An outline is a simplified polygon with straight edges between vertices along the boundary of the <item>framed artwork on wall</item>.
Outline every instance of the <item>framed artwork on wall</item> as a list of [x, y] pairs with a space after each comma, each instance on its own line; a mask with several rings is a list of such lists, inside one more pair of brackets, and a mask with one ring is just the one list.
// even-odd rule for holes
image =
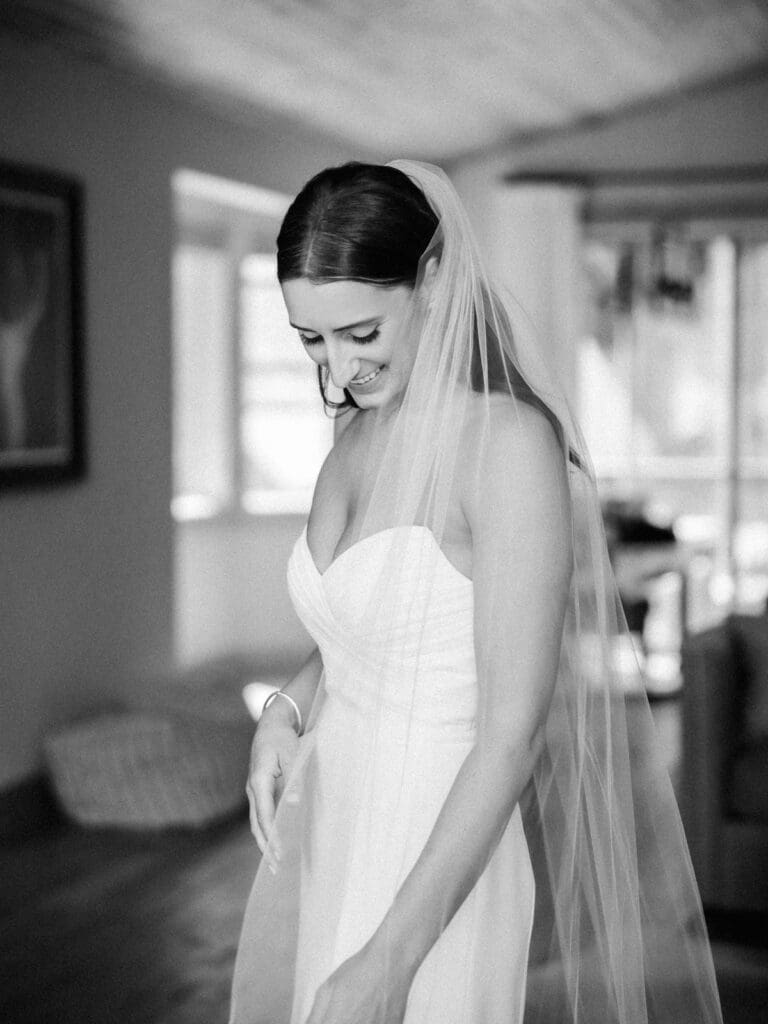
[[85, 471], [84, 414], [82, 255], [83, 189], [77, 180], [35, 169], [0, 162], [0, 488], [62, 482], [80, 477]]

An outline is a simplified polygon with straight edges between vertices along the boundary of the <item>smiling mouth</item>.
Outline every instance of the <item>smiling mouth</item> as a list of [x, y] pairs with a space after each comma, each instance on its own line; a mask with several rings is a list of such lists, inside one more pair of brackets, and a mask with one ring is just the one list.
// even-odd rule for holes
[[356, 387], [368, 384], [377, 378], [384, 366], [380, 366], [369, 374], [363, 377], [354, 379], [349, 382], [349, 386]]

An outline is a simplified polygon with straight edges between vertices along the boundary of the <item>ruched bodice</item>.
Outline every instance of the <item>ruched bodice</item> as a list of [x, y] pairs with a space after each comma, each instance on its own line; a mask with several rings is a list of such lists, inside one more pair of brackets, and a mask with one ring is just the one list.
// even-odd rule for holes
[[288, 585], [296, 610], [321, 651], [326, 672], [326, 688], [363, 708], [377, 703], [400, 709], [418, 723], [471, 728], [476, 712], [477, 685], [473, 636], [473, 583], [449, 562], [428, 527], [410, 526], [386, 529], [360, 540], [337, 557], [323, 574], [317, 569], [307, 543], [306, 527], [298, 539], [288, 565]]

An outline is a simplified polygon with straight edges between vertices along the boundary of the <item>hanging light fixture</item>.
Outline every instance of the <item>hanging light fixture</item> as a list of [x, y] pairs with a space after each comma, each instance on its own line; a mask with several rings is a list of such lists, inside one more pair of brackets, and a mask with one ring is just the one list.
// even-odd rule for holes
[[648, 299], [655, 306], [668, 303], [681, 307], [692, 307], [695, 299], [695, 284], [701, 261], [696, 252], [697, 246], [686, 236], [682, 227], [671, 228], [660, 224], [654, 228], [651, 239], [648, 287]]

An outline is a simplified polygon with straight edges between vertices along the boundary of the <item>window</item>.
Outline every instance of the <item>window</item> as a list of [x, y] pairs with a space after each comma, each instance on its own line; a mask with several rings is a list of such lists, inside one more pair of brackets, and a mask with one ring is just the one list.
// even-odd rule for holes
[[247, 510], [257, 512], [308, 510], [315, 479], [332, 440], [332, 422], [323, 414], [315, 372], [293, 329], [287, 328], [287, 318], [276, 276], [275, 256], [266, 254], [251, 254], [242, 261], [240, 269], [239, 294], [241, 331], [239, 424], [242, 459], [243, 504]]
[[177, 231], [172, 270], [173, 308], [173, 515], [181, 521], [238, 513], [287, 513], [308, 511], [316, 475], [332, 442], [332, 421], [324, 414], [313, 367], [288, 322], [276, 276], [275, 239], [289, 197], [182, 170], [173, 179]]
[[707, 222], [691, 220], [661, 227], [650, 223], [589, 224], [583, 252], [587, 315], [578, 349], [579, 413], [605, 495], [643, 500], [647, 509], [674, 523], [677, 536], [709, 557], [711, 565], [710, 591], [714, 603], [729, 607], [758, 605], [768, 593], [768, 227], [756, 221]]

